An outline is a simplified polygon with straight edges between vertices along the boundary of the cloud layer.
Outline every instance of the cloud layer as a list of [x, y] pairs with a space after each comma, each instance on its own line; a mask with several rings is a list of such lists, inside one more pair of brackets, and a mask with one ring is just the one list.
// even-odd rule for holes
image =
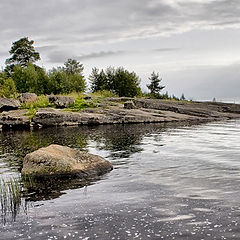
[[[0, 32], [1, 36], [0, 55], [0, 66], [3, 66], [12, 42], [24, 36], [34, 39], [36, 48], [40, 53], [43, 60], [40, 64], [49, 67], [61, 64], [68, 58], [75, 58], [84, 63], [87, 74], [93, 66], [104, 67], [108, 65], [117, 65], [129, 67], [134, 71], [139, 70], [140, 77], [147, 80], [145, 76], [150, 74], [151, 69], [157, 71], [164, 69], [166, 74], [175, 78], [174, 69], [183, 68], [187, 70], [188, 66], [223, 64], [228, 65], [239, 60], [239, 42], [234, 40], [240, 38], [240, 0], [123, 0], [119, 1], [107, 0], [20, 0], [0, 0]], [[204, 69], [204, 74], [198, 70], [198, 79], [195, 85], [200, 84], [205, 75], [210, 73], [208, 69]], [[190, 70], [186, 75], [193, 83], [194, 73]], [[227, 35], [234, 33], [235, 38]], [[235, 83], [236, 77], [231, 76]]]
[[1, 33], [8, 36], [8, 39], [15, 38], [17, 31], [19, 35], [26, 34], [33, 36], [43, 43], [44, 42], [56, 44], [67, 44], [74, 43], [85, 44], [102, 42], [123, 41], [132, 38], [145, 38], [153, 36], [164, 36], [175, 33], [187, 31], [197, 28], [206, 28], [239, 27], [239, 20], [240, 2], [237, 0], [211, 0], [207, 1], [187, 0], [134, 0], [130, 1], [126, 0], [117, 1], [107, 0], [53, 0], [49, 1], [45, 0], [40, 1], [32, 0], [2, 0], [0, 3], [0, 23]]

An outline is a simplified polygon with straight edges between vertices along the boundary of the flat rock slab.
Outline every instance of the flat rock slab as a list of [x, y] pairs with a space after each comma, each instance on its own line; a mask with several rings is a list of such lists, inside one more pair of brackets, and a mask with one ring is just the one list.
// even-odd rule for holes
[[222, 119], [235, 118], [239, 118], [240, 110], [240, 105], [238, 104], [223, 103], [205, 102], [201, 102], [179, 101], [164, 100], [148, 99], [136, 99], [135, 101], [134, 99], [134, 104], [139, 108], [151, 109], [151, 110], [155, 109], [158, 110], [169, 111], [181, 114], [203, 118]]
[[82, 125], [86, 125], [113, 124], [118, 124], [122, 123], [126, 124], [131, 123], [155, 123], [168, 122], [197, 120], [201, 119], [199, 117], [176, 113], [175, 112], [161, 111], [154, 109], [151, 110], [147, 109], [125, 109], [121, 108], [101, 109], [92, 109], [91, 111], [75, 112], [69, 112], [58, 109], [48, 108], [38, 109], [37, 113], [33, 119], [33, 123], [37, 125], [38, 124], [44, 127], [51, 126], [61, 126]]
[[33, 152], [26, 155], [23, 161], [23, 165], [22, 172], [23, 175], [40, 176], [71, 176], [83, 178], [87, 178], [101, 175], [112, 170], [114, 168], [110, 162], [99, 156], [65, 146], [53, 144], [49, 146], [44, 148], [41, 148]]
[[27, 117], [27, 110], [23, 109], [21, 110], [16, 110], [8, 111], [0, 113], [0, 125], [2, 125], [4, 129], [5, 128], [10, 128], [15, 127], [22, 128], [26, 128], [30, 127], [30, 120], [28, 115]]

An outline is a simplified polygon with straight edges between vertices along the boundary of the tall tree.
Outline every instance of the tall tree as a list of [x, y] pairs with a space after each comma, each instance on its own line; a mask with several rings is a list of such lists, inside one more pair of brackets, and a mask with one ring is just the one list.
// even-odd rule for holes
[[83, 71], [84, 69], [83, 64], [82, 64], [76, 60], [69, 58], [64, 64], [63, 71], [66, 73], [67, 77], [67, 81], [70, 87], [71, 91], [81, 92], [85, 90], [86, 88], [86, 83], [83, 75]]
[[151, 84], [147, 85], [147, 86], [150, 91], [150, 92], [152, 96], [157, 98], [160, 97], [160, 91], [166, 87], [161, 85], [160, 84], [162, 80], [163, 79], [159, 77], [159, 73], [155, 73], [154, 71], [151, 75], [150, 79], [149, 77], [150, 83]]
[[115, 75], [113, 79], [113, 83], [111, 84], [109, 84], [113, 86], [113, 92], [117, 94], [121, 97], [121, 96], [132, 97], [137, 96], [141, 94], [141, 90], [139, 84], [140, 84], [140, 80], [136, 73], [134, 72], [130, 72], [122, 67], [120, 67], [115, 70]]
[[65, 70], [67, 74], [76, 74], [74, 73], [82, 74], [82, 73], [84, 69], [83, 64], [79, 64], [81, 63], [74, 59], [68, 59], [64, 64], [65, 68], [64, 66], [64, 70]]
[[91, 90], [94, 92], [104, 90], [111, 90], [109, 89], [108, 89], [106, 85], [107, 83], [107, 79], [106, 75], [102, 69], [99, 73], [99, 69], [95, 67], [92, 70], [92, 72], [89, 77], [89, 80], [91, 84]]
[[12, 56], [5, 61], [7, 62], [5, 62], [7, 66], [6, 68], [7, 72], [11, 70], [12, 70], [15, 65], [19, 65], [22, 67], [27, 67], [28, 65], [40, 60], [40, 54], [37, 52], [35, 50], [33, 46], [34, 42], [33, 40], [29, 40], [28, 37], [23, 37], [25, 38], [22, 38], [17, 41], [13, 42], [12, 46], [9, 52]]

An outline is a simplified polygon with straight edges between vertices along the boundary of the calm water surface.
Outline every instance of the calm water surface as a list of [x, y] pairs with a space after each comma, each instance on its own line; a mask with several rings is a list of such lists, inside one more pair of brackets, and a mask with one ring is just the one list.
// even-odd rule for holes
[[19, 176], [23, 156], [29, 152], [52, 143], [56, 143], [87, 150], [91, 153], [98, 154], [112, 162], [114, 166], [113, 171], [101, 177], [98, 181], [85, 183], [75, 180], [69, 180], [38, 183], [39, 187], [28, 189], [28, 193], [24, 194], [18, 209], [14, 213], [8, 212], [2, 215], [0, 239], [45, 239], [101, 239], [105, 240], [112, 239], [204, 239], [240, 239], [240, 120], [234, 121], [211, 123], [196, 126], [164, 127], [158, 124], [138, 125], [124, 125], [70, 128], [54, 128], [35, 131], [3, 132], [0, 136], [0, 178], [7, 179], [13, 176]]

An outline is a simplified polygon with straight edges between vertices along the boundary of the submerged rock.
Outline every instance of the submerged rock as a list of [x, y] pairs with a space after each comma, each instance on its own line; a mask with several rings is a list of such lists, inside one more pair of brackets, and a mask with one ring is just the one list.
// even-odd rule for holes
[[6, 111], [15, 110], [19, 108], [20, 107], [20, 103], [19, 101], [15, 99], [5, 98], [0, 98], [0, 111]]
[[99, 156], [82, 151], [74, 149], [64, 146], [53, 144], [45, 148], [41, 148], [33, 152], [26, 155], [23, 161], [22, 175], [45, 176], [53, 176], [57, 175], [62, 176], [73, 176], [83, 178], [98, 176], [112, 170], [113, 168], [112, 164], [108, 161]]

